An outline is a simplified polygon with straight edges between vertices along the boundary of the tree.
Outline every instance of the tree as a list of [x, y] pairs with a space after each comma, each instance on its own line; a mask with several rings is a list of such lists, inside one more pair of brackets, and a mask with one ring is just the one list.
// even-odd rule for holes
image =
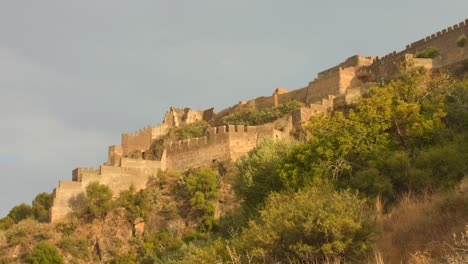
[[112, 192], [108, 186], [101, 184], [97, 182], [92, 182], [86, 187], [85, 208], [85, 214], [92, 218], [101, 218], [105, 216], [111, 209], [115, 208], [115, 203], [112, 196]]
[[282, 190], [285, 188], [285, 184], [281, 180], [278, 171], [279, 166], [288, 152], [293, 148], [294, 144], [292, 143], [281, 141], [276, 142], [270, 141], [265, 141], [253, 149], [248, 155], [241, 158], [236, 164], [238, 171], [233, 187], [237, 196], [243, 200], [243, 204], [252, 212], [256, 211], [257, 207], [263, 203], [264, 199], [272, 192], [277, 192]]
[[186, 181], [186, 189], [189, 196], [190, 204], [194, 207], [196, 216], [201, 223], [199, 227], [202, 231], [208, 231], [213, 228], [215, 211], [215, 207], [214, 202], [216, 202], [218, 198], [218, 174], [209, 167], [203, 167], [201, 168], [189, 171]]
[[9, 213], [8, 216], [16, 223], [20, 222], [22, 220], [29, 218], [33, 218], [34, 216], [32, 208], [30, 205], [23, 203], [19, 205], [12, 208]]
[[31, 251], [28, 255], [26, 259], [27, 264], [28, 263], [35, 264], [41, 264], [45, 263], [50, 264], [59, 264], [64, 263], [63, 257], [60, 254], [57, 248], [52, 244], [46, 241], [42, 241], [37, 244]]
[[416, 53], [415, 56], [417, 58], [435, 58], [440, 55], [440, 53], [438, 49], [434, 47], [431, 46], [421, 51]]
[[292, 194], [273, 194], [268, 198], [265, 209], [261, 210], [259, 219], [255, 221], [250, 221], [248, 228], [244, 229], [240, 239], [241, 245], [251, 256], [265, 258], [267, 262], [289, 261], [293, 260], [306, 263], [323, 260], [328, 257], [355, 258], [363, 259], [363, 257], [370, 249], [373, 226], [370, 216], [366, 211], [365, 202], [349, 191], [336, 191], [330, 186], [325, 184], [320, 186], [309, 187]]
[[32, 206], [32, 210], [34, 214], [34, 217], [40, 222], [47, 222], [49, 217], [49, 210], [51, 206], [53, 197], [52, 194], [51, 194], [44, 192], [39, 194], [38, 194], [33, 201]]

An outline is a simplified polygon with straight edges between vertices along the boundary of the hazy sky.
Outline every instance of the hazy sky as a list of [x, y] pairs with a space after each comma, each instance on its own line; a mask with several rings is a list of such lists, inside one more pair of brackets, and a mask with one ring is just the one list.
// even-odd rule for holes
[[405, 45], [465, 19], [468, 8], [468, 1], [434, 1], [430, 0], [380, 1], [372, 0], [337, 1], [213, 0], [119, 1], [115, 0], [41, 1], [0, 0], [0, 217], [5, 216], [13, 206], [23, 202], [30, 203], [38, 192], [52, 192], [60, 179], [70, 180], [72, 168], [83, 166], [98, 166], [106, 161], [107, 146], [120, 143], [121, 133], [134, 131], [149, 124], [154, 125], [162, 121], [164, 112], [171, 106], [205, 109], [215, 106], [218, 111], [239, 101], [264, 95], [271, 95], [275, 88], [284, 87], [291, 90], [303, 87], [320, 72], [355, 54], [382, 56], [394, 50], [402, 50]]

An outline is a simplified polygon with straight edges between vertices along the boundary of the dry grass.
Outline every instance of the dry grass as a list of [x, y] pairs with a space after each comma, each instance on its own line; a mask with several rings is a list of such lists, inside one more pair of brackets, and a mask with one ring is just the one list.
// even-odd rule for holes
[[382, 219], [383, 234], [378, 242], [379, 251], [382, 253], [386, 263], [433, 263], [431, 261], [444, 259], [451, 252], [450, 245], [453, 245], [453, 234], [460, 234], [468, 223], [468, 179], [465, 179], [458, 187], [457, 189], [449, 193], [438, 194], [416, 199], [409, 194], [402, 198], [400, 204]]

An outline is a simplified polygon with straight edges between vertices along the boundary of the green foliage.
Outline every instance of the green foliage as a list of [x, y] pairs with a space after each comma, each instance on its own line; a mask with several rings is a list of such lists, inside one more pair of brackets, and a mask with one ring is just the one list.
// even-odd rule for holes
[[194, 208], [196, 217], [199, 219], [200, 223], [199, 228], [204, 231], [208, 231], [212, 229], [215, 222], [214, 220], [215, 208], [214, 202], [216, 202], [218, 198], [218, 174], [209, 167], [203, 167], [201, 168], [189, 171], [186, 180], [186, 188], [191, 206]]
[[467, 40], [467, 39], [466, 35], [462, 35], [458, 37], [456, 43], [457, 47], [463, 48], [464, 47], [465, 47]]
[[43, 192], [43, 193], [38, 194], [35, 198], [32, 203], [32, 210], [35, 218], [40, 222], [47, 222], [49, 219], [49, 210], [52, 204], [53, 197], [52, 194], [47, 193]]
[[59, 264], [64, 263], [63, 257], [60, 254], [56, 247], [52, 244], [46, 241], [42, 241], [35, 246], [28, 255], [26, 259], [26, 263], [39, 264], [47, 263], [50, 264]]
[[467, 171], [467, 166], [468, 154], [467, 152], [468, 148], [467, 137], [450, 142], [447, 142], [441, 146], [437, 145], [423, 151], [412, 158], [412, 165], [409, 171], [409, 181], [408, 185], [410, 190], [424, 190], [424, 188], [434, 191], [441, 190], [448, 190], [454, 188], [458, 182], [460, 182]]
[[92, 219], [95, 218], [102, 218], [106, 216], [109, 211], [115, 208], [115, 203], [112, 196], [112, 192], [108, 186], [101, 184], [97, 182], [91, 182], [86, 188], [85, 207], [84, 211], [85, 215], [86, 215]]
[[280, 191], [285, 188], [284, 184], [281, 180], [278, 170], [279, 165], [281, 164], [286, 154], [291, 150], [294, 145], [291, 143], [280, 141], [275, 142], [271, 141], [265, 141], [252, 150], [248, 155], [241, 158], [236, 164], [238, 174], [235, 179], [233, 187], [237, 196], [242, 199], [245, 206], [249, 214], [254, 214], [258, 206], [262, 204], [264, 200], [271, 192]]
[[90, 260], [90, 256], [88, 250], [89, 245], [88, 242], [85, 238], [70, 237], [66, 237], [59, 241], [57, 245], [62, 251], [64, 253], [70, 254], [74, 259], [78, 259], [88, 261]]
[[178, 127], [172, 128], [169, 131], [166, 135], [153, 141], [147, 154], [146, 159], [155, 160], [160, 160], [162, 156], [163, 152], [165, 148], [164, 145], [166, 141], [182, 140], [192, 138], [199, 138], [205, 136], [205, 132], [209, 125], [206, 121], [198, 121], [188, 124], [183, 124]]
[[141, 245], [139, 254], [140, 258], [140, 263], [152, 263], [159, 262], [166, 257], [170, 255], [182, 247], [183, 241], [177, 238], [170, 234], [167, 230], [163, 230], [158, 232], [152, 237], [145, 240], [145, 242]]
[[440, 53], [438, 49], [434, 47], [430, 46], [425, 49], [424, 50], [417, 53], [415, 55], [416, 58], [435, 58], [440, 55]]
[[147, 159], [154, 160], [161, 160], [164, 150], [164, 138], [159, 138], [161, 139], [156, 139], [151, 145], [146, 157]]
[[293, 100], [280, 105], [276, 107], [265, 108], [261, 110], [253, 109], [249, 109], [244, 111], [236, 112], [226, 116], [222, 117], [218, 124], [219, 125], [259, 125], [272, 122], [280, 118], [290, 114], [291, 111], [298, 108], [300, 105], [298, 102]]
[[73, 217], [70, 218], [62, 222], [56, 224], [55, 229], [64, 236], [70, 236], [74, 233], [78, 226], [79, 225], [78, 220], [77, 218]]
[[34, 216], [34, 213], [32, 208], [30, 205], [23, 203], [19, 205], [12, 208], [9, 213], [8, 216], [9, 217], [16, 223], [20, 222], [22, 220], [35, 217]]
[[193, 123], [188, 124], [184, 124], [180, 126], [173, 129], [169, 133], [173, 139], [177, 140], [181, 140], [191, 138], [203, 137], [205, 135], [205, 131], [209, 124], [205, 121], [198, 121]]
[[445, 119], [447, 126], [457, 131], [468, 131], [468, 78], [458, 81], [455, 85], [454, 89], [450, 91], [446, 101], [447, 115]]
[[15, 222], [11, 217], [7, 216], [4, 218], [0, 219], [0, 230], [6, 230], [8, 229], [15, 224]]
[[129, 223], [133, 223], [136, 219], [140, 217], [146, 220], [150, 211], [153, 207], [159, 203], [160, 194], [158, 189], [153, 188], [156, 186], [150, 186], [137, 192], [136, 193], [135, 188], [132, 184], [128, 190], [121, 192], [119, 197], [117, 200], [117, 205], [126, 209], [128, 216]]
[[260, 212], [260, 218], [256, 221], [251, 221], [248, 228], [244, 229], [241, 239], [242, 247], [259, 260], [265, 258], [267, 262], [295, 260], [301, 262], [323, 260], [327, 257], [342, 257], [360, 259], [369, 251], [371, 244], [371, 235], [373, 231], [373, 225], [366, 211], [365, 202], [357, 198], [357, 196], [347, 191], [337, 192], [330, 186], [324, 185], [319, 187], [310, 187], [293, 194], [272, 194], [267, 201], [265, 209]]

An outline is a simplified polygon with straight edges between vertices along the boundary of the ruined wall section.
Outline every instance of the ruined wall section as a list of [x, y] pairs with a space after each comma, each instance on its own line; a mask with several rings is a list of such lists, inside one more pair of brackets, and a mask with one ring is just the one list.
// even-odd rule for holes
[[112, 145], [114, 146], [110, 146], [108, 150], [108, 160], [106, 164], [106, 165], [113, 166], [120, 166], [120, 161], [123, 156], [123, 150], [122, 146], [116, 145]]
[[307, 88], [307, 94], [306, 103], [310, 104], [315, 103], [320, 103], [321, 99], [326, 97], [331, 94], [339, 94], [340, 90], [340, 67], [335, 67], [328, 70], [319, 73], [317, 78], [314, 81], [310, 82]]
[[435, 60], [436, 63], [435, 68], [445, 68], [450, 66], [455, 63], [468, 59], [468, 43], [463, 47], [458, 47], [457, 42], [458, 38], [462, 36], [468, 37], [468, 18], [466, 20], [458, 24], [456, 24], [441, 31], [435, 33], [411, 44], [406, 46], [405, 53], [410, 53], [415, 54], [420, 51], [421, 51], [430, 46], [433, 46], [439, 49], [441, 57]]
[[438, 69], [445, 69], [468, 59], [468, 46], [466, 43], [464, 47], [458, 47], [456, 42], [460, 36], [468, 36], [468, 20], [465, 21], [433, 34], [427, 37], [406, 46], [405, 50], [398, 52], [395, 51], [381, 58], [377, 57], [375, 61], [367, 70], [373, 74], [373, 80], [378, 81], [384, 78], [390, 79], [396, 77], [399, 72], [399, 64], [404, 61], [409, 59], [408, 54], [414, 55], [419, 52], [431, 46], [435, 47], [439, 50], [440, 54], [439, 58], [434, 58], [431, 63], [426, 60], [414, 58], [414, 62], [423, 66]]
[[207, 121], [211, 118], [214, 113], [214, 108], [209, 109], [201, 111], [202, 110], [193, 110], [189, 108], [182, 108], [170, 107], [169, 111], [166, 112], [164, 119], [164, 124], [169, 128], [177, 127], [184, 124], [188, 124], [203, 120]]
[[[230, 158], [234, 161], [245, 155], [257, 145], [261, 140], [261, 139], [265, 139], [266, 135], [262, 134], [261, 127], [257, 126], [237, 126], [231, 125], [228, 126], [229, 136], [229, 154]], [[269, 131], [273, 131], [270, 128]]]
[[215, 127], [209, 129], [208, 136], [199, 138], [185, 139], [187, 140], [169, 142], [166, 146], [167, 156], [167, 167], [171, 169], [179, 170], [183, 171], [193, 167], [197, 167], [209, 164], [216, 160], [225, 160], [229, 159], [229, 138], [225, 127]]
[[136, 151], [140, 151], [143, 152], [148, 149], [150, 148], [152, 141], [152, 128], [148, 126], [149, 127], [147, 127], [136, 132], [128, 134], [126, 133], [125, 132], [122, 136], [122, 153], [124, 157], [132, 152]]
[[140, 160], [121, 158], [121, 166], [117, 166], [101, 165], [99, 169], [89, 168], [78, 168], [72, 171], [72, 181], [60, 181], [58, 186], [53, 193], [53, 203], [50, 212], [50, 218], [51, 222], [55, 222], [63, 218], [68, 214], [78, 208], [82, 205], [87, 185], [92, 182], [98, 182], [107, 185], [112, 190], [114, 198], [118, 196], [120, 192], [127, 190], [132, 184], [138, 190], [145, 187], [149, 177], [156, 176], [159, 170], [165, 169], [165, 165], [160, 161]]
[[167, 168], [169, 168], [183, 171], [193, 167], [198, 167], [209, 164], [215, 161], [221, 161], [230, 159], [234, 161], [246, 154], [262, 141], [267, 139], [274, 140], [281, 140], [289, 137], [289, 130], [285, 131], [281, 131], [270, 126], [222, 126], [209, 128], [206, 137], [189, 139], [178, 141], [169, 142], [166, 146], [167, 156]]
[[152, 140], [156, 139], [157, 138], [167, 134], [169, 130], [169, 128], [167, 124], [163, 123], [151, 128], [151, 136]]
[[299, 102], [306, 103], [307, 95], [307, 87], [306, 87], [304, 88], [303, 88], [288, 92], [289, 93], [278, 94], [278, 104], [283, 104], [290, 101], [295, 100]]

